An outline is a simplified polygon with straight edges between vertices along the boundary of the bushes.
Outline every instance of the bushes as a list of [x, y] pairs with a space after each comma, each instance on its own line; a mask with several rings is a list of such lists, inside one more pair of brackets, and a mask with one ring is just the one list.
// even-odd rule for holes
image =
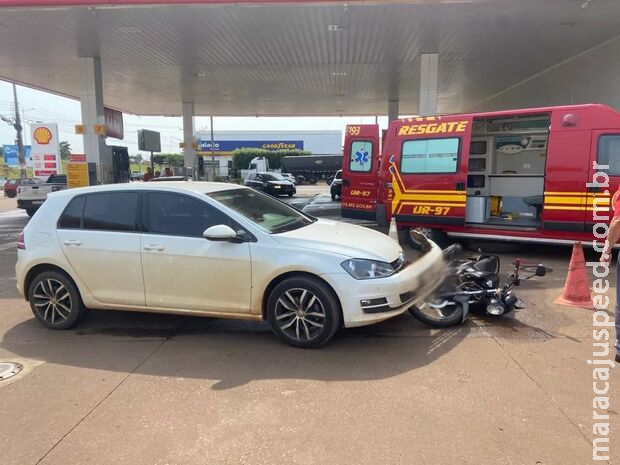
[[249, 148], [245, 149], [238, 149], [233, 152], [233, 169], [239, 170], [248, 169], [251, 159], [258, 157], [266, 157], [268, 160], [270, 169], [280, 169], [281, 165], [280, 161], [282, 157], [289, 156], [311, 155], [311, 152], [298, 150], [284, 150], [272, 151], [260, 149]]
[[172, 167], [184, 167], [184, 158], [182, 154], [161, 153], [163, 154], [153, 154], [153, 163], [159, 166], [160, 170], [163, 164], [164, 165]]

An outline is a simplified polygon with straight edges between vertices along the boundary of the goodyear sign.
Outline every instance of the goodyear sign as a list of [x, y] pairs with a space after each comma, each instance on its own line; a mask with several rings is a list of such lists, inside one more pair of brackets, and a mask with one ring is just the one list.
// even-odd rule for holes
[[450, 133], [461, 133], [466, 131], [469, 123], [470, 122], [466, 121], [436, 122], [421, 122], [413, 124], [407, 124], [400, 127], [397, 132], [397, 136], [420, 135], [445, 134]]
[[[214, 152], [218, 155], [230, 155], [234, 150], [244, 148], [261, 149], [273, 151], [282, 150], [303, 150], [304, 146], [304, 142], [301, 140], [291, 140], [277, 141], [261, 140], [263, 141], [250, 140], [222, 141], [214, 140]], [[200, 139], [200, 151], [209, 154], [211, 153], [211, 139]]]

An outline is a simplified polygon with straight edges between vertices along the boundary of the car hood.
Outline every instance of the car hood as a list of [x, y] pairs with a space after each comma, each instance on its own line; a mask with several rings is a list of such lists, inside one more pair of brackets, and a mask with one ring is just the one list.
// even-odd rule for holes
[[386, 235], [370, 229], [337, 221], [320, 219], [312, 224], [292, 231], [271, 235], [275, 240], [287, 246], [298, 247], [333, 253], [350, 258], [357, 258], [372, 259], [387, 262], [391, 262], [399, 258], [402, 249], [398, 243]]
[[269, 184], [274, 185], [289, 186], [292, 184], [291, 182], [286, 180], [281, 180], [283, 181], [268, 181]]

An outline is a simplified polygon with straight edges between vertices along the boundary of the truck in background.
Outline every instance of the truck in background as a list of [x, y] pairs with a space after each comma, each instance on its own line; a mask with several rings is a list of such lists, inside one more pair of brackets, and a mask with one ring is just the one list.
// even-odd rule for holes
[[44, 183], [31, 184], [27, 185], [20, 185], [17, 189], [17, 207], [26, 210], [26, 212], [31, 218], [34, 214], [47, 198], [47, 194], [53, 192], [67, 188], [67, 176], [64, 174], [53, 174], [48, 177]]
[[306, 182], [310, 184], [316, 184], [319, 179], [333, 179], [336, 172], [342, 168], [343, 159], [342, 155], [311, 155], [309, 156], [290, 156], [281, 158], [281, 168], [282, 172], [290, 173], [294, 176], [298, 184]]

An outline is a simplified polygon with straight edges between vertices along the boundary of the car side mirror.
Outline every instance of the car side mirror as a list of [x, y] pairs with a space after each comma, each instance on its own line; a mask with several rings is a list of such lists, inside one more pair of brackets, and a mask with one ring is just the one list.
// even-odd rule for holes
[[208, 228], [203, 232], [203, 237], [208, 240], [213, 241], [226, 241], [230, 242], [238, 239], [237, 233], [230, 227], [221, 223], [220, 225], [215, 225]]

